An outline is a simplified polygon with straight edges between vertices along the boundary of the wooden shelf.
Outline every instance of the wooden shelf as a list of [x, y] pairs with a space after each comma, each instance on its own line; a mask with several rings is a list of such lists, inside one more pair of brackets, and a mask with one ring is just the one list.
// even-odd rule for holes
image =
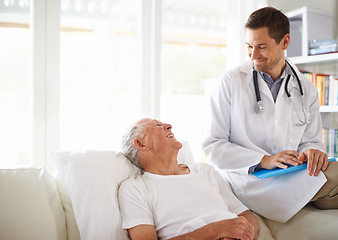
[[296, 57], [292, 57], [288, 58], [288, 59], [295, 64], [303, 65], [304, 64], [323, 64], [334, 63], [338, 63], [338, 53], [328, 53], [330, 54], [325, 54], [315, 55], [303, 57], [304, 56]]

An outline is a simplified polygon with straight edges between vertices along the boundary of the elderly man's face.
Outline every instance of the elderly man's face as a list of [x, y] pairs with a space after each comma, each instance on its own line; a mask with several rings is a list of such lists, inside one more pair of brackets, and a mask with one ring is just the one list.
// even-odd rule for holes
[[143, 144], [153, 150], [157, 150], [162, 151], [168, 147], [172, 148], [179, 149], [183, 146], [182, 145], [179, 141], [178, 142], [171, 130], [172, 126], [169, 124], [165, 124], [157, 120], [153, 119], [142, 119], [139, 123], [141, 124], [145, 124], [145, 132], [143, 140]]

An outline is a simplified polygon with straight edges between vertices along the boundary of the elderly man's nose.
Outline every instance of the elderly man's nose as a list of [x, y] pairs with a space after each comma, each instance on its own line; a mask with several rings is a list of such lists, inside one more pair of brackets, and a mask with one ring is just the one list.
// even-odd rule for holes
[[172, 126], [171, 124], [165, 124], [165, 129], [169, 130], [173, 127]]

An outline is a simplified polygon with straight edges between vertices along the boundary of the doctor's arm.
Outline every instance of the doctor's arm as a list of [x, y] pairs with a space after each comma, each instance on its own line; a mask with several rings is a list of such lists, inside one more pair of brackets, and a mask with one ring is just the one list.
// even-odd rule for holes
[[308, 163], [308, 167], [309, 175], [312, 176], [312, 175], [317, 176], [321, 170], [325, 171], [328, 166], [328, 158], [327, 154], [317, 149], [307, 149], [300, 154], [293, 150], [285, 150], [276, 154], [271, 156], [265, 155], [262, 159], [260, 163], [255, 170], [259, 170], [260, 168], [271, 169], [278, 167], [279, 168], [287, 168], [286, 164], [290, 164], [296, 166], [302, 164], [306, 162]]
[[228, 74], [224, 73], [220, 77], [210, 96], [210, 107], [208, 116], [210, 116], [209, 123], [206, 129], [205, 136], [202, 146], [207, 158], [213, 163], [220, 168], [227, 171], [236, 171], [247, 175], [250, 167], [258, 164], [264, 155], [264, 153], [247, 148], [231, 141], [231, 122], [241, 121], [241, 119], [233, 119], [234, 115], [232, 112], [232, 100], [231, 93], [233, 86], [231, 78]]
[[304, 151], [303, 151], [300, 156], [299, 159], [300, 160], [308, 163], [308, 167], [309, 174], [310, 176], [315, 175], [313, 176], [318, 176], [318, 175], [321, 170], [325, 172], [328, 166], [328, 158], [327, 154], [317, 149], [308, 149]]
[[265, 155], [255, 170], [259, 170], [261, 168], [269, 169], [273, 169], [277, 167], [280, 168], [287, 168], [287, 165], [284, 164], [290, 164], [294, 166], [296, 166], [302, 164], [301, 160], [299, 160], [299, 153], [293, 150], [285, 150], [273, 155]]
[[308, 163], [308, 167], [309, 175], [312, 176], [312, 175], [317, 176], [321, 170], [325, 171], [328, 166], [328, 157], [325, 152], [324, 146], [322, 142], [322, 123], [320, 111], [320, 106], [318, 98], [319, 96], [318, 92], [314, 85], [310, 85], [309, 89], [307, 92], [309, 96], [308, 97], [312, 99], [312, 103], [309, 107], [309, 112], [311, 123], [307, 124], [300, 142], [298, 150], [301, 153], [299, 157], [299, 161]]

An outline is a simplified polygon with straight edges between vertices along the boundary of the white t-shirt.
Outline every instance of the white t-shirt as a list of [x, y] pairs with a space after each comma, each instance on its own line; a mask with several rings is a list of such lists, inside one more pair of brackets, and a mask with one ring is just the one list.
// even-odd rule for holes
[[226, 219], [234, 218], [247, 209], [234, 195], [231, 190], [230, 185], [225, 181], [222, 178], [215, 168], [205, 163], [187, 164], [191, 173], [184, 175], [157, 175], [146, 172], [140, 176], [129, 178], [121, 184], [119, 191], [119, 200], [123, 222], [123, 229], [128, 229], [143, 224], [150, 225], [154, 225], [159, 239], [167, 239], [187, 233], [202, 227], [210, 223]]

